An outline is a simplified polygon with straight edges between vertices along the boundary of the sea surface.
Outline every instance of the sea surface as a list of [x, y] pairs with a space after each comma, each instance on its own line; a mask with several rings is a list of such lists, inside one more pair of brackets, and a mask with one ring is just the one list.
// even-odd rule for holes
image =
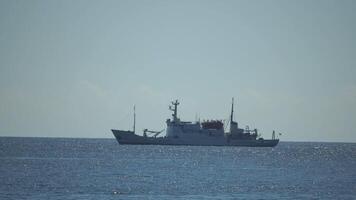
[[0, 199], [74, 199], [78, 200], [99, 199], [226, 199], [356, 199], [356, 143], [317, 143], [283, 142], [274, 148], [173, 146], [120, 145], [113, 139], [71, 139], [49, 138], [22, 138], [0, 137]]

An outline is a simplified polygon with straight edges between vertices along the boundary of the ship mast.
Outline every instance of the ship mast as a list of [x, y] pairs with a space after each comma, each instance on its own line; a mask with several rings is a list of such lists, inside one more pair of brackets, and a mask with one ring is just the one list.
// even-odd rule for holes
[[234, 107], [234, 98], [232, 98], [231, 114], [230, 119], [230, 134], [232, 134], [234, 132], [238, 131], [238, 123], [233, 121]]
[[231, 110], [230, 123], [233, 122], [233, 116], [234, 102], [234, 98], [232, 98], [232, 105]]
[[135, 108], [135, 104], [133, 108], [134, 114], [134, 118], [133, 127], [133, 131], [135, 134], [135, 129], [136, 117]]
[[171, 102], [174, 107], [173, 109], [170, 105], [169, 108], [172, 112], [173, 111], [172, 117], [173, 115], [173, 120], [174, 122], [177, 121], [178, 117], [177, 116], [177, 107], [179, 104], [178, 100], [177, 99], [174, 103], [173, 101]]

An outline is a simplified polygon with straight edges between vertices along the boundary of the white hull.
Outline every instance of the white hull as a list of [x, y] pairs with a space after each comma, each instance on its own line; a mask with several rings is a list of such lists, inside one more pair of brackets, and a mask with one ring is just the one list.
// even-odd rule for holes
[[156, 137], [158, 138], [150, 137], [146, 137], [137, 135], [130, 131], [112, 130], [113, 133], [117, 141], [121, 144], [126, 144], [149, 145], [178, 145], [201, 146], [236, 146], [259, 147], [273, 147], [277, 145], [279, 141], [278, 139], [272, 140], [242, 140], [232, 139], [228, 140], [226, 137], [208, 136], [202, 136], [198, 138], [191, 137], [189, 138], [184, 138], [162, 137]]

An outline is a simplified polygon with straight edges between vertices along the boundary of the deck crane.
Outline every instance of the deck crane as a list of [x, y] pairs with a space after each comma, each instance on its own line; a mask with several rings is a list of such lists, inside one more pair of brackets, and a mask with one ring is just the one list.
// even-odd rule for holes
[[147, 137], [147, 133], [154, 133], [153, 137], [155, 137], [155, 138], [161, 133], [165, 130], [166, 129], [164, 129], [160, 131], [153, 131], [146, 129], [144, 129], [143, 132], [144, 137]]

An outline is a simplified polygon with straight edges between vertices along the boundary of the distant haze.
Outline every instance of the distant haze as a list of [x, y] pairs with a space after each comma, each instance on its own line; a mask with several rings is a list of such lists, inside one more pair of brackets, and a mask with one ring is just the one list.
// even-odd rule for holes
[[192, 0], [100, 1], [81, 0], [73, 1], [23, 1], [1, 0], [0, 5], [0, 136], [79, 137], [113, 138], [110, 129], [114, 128], [127, 130], [132, 128], [132, 108], [136, 104], [137, 120], [137, 129], [141, 135], [141, 129], [160, 130], [165, 129], [165, 119], [172, 117], [167, 105], [177, 98], [181, 103], [178, 108], [178, 115], [182, 120], [227, 119], [231, 109], [231, 98], [235, 97], [235, 118], [241, 127], [258, 128], [265, 138], [270, 138], [272, 130], [283, 133], [280, 137], [282, 141], [321, 141], [356, 142], [356, 1], [302, 0], [261, 1], [257, 0], [235, 1], [196, 1]]

